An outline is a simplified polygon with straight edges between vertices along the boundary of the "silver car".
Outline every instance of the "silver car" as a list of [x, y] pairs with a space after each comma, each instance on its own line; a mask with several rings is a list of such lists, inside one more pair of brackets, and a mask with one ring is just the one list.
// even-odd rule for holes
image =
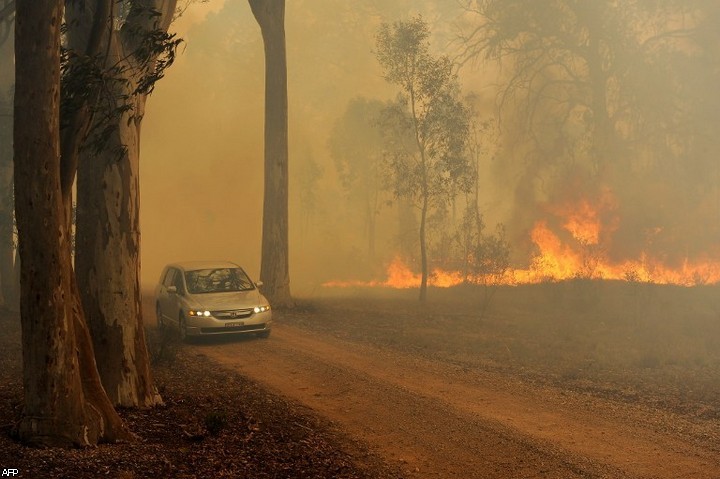
[[178, 329], [182, 338], [227, 334], [254, 333], [261, 337], [268, 338], [271, 332], [272, 316], [270, 305], [258, 289], [261, 283], [254, 283], [239, 265], [229, 262], [186, 262], [169, 264], [165, 267], [156, 288], [156, 306], [158, 327], [172, 326]]

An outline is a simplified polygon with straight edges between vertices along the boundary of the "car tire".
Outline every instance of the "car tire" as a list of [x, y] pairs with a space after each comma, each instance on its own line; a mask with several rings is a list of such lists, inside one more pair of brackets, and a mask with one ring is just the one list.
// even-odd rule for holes
[[186, 320], [183, 315], [180, 315], [179, 318], [178, 326], [180, 339], [184, 342], [189, 342], [189, 339], [187, 333], [187, 325]]
[[272, 330], [267, 330], [257, 333], [257, 336], [260, 338], [266, 339], [270, 337], [271, 331]]

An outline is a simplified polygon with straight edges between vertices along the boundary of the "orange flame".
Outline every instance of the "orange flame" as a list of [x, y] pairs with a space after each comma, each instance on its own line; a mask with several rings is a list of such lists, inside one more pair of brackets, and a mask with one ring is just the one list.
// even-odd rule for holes
[[[556, 208], [554, 213], [561, 218], [562, 227], [573, 236], [566, 243], [550, 228], [545, 220], [538, 221], [529, 235], [538, 250], [527, 269], [509, 269], [502, 274], [490, 277], [464, 274], [459, 271], [447, 271], [435, 267], [428, 276], [428, 284], [437, 287], [450, 287], [463, 283], [516, 285], [583, 278], [588, 279], [622, 280], [632, 282], [645, 282], [688, 286], [720, 283], [720, 261], [715, 260], [697, 261], [686, 260], [680, 267], [672, 268], [657, 259], [651, 258], [644, 254], [638, 259], [613, 263], [605, 255], [601, 245], [609, 241], [609, 236], [615, 228], [615, 224], [603, 224], [600, 211], [611, 211], [615, 206], [611, 194], [605, 191], [597, 209], [588, 200], [582, 200], [572, 208]], [[387, 267], [387, 278], [383, 281], [333, 281], [322, 284], [327, 287], [346, 287], [351, 286], [368, 287], [415, 288], [420, 285], [421, 275], [412, 271], [400, 258], [396, 256]]]
[[576, 211], [571, 212], [568, 216], [566, 221], [563, 226], [568, 231], [572, 234], [572, 236], [582, 244], [589, 245], [595, 245], [599, 243], [601, 226], [597, 211], [590, 205], [587, 201], [583, 200]]
[[[413, 272], [399, 257], [395, 257], [388, 266], [386, 271], [387, 279], [383, 281], [331, 281], [322, 284], [326, 287], [385, 287], [401, 289], [416, 288], [420, 286], [421, 282], [421, 274]], [[428, 276], [428, 284], [432, 286], [441, 287], [450, 287], [464, 282], [460, 272], [450, 271], [445, 271], [439, 268], [435, 268]]]

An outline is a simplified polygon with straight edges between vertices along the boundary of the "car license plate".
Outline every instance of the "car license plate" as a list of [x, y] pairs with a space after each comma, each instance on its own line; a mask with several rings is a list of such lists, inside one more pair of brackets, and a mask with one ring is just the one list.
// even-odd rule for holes
[[229, 322], [225, 323], [225, 327], [232, 327], [243, 326], [244, 324], [244, 322], [240, 322], [236, 321], [234, 322]]

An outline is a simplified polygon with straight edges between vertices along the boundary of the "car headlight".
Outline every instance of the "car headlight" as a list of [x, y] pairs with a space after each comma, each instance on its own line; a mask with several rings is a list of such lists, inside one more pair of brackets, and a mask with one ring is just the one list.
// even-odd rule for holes
[[268, 305], [264, 305], [262, 306], [258, 306], [254, 307], [253, 311], [256, 313], [258, 313], [265, 312], [270, 310], [270, 306]]
[[207, 317], [211, 316], [211, 315], [210, 311], [206, 310], [189, 310], [188, 312], [189, 316], [195, 316], [199, 317], [202, 316]]

